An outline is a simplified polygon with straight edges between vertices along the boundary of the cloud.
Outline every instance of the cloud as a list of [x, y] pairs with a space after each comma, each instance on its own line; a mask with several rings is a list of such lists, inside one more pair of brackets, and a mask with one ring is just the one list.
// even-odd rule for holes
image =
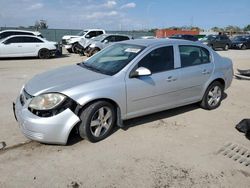
[[117, 2], [112, 0], [108, 1], [104, 4], [104, 7], [111, 8], [115, 7], [117, 4]]
[[132, 2], [130, 3], [128, 3], [121, 6], [121, 9], [131, 8], [135, 8], [136, 7], [136, 3]]
[[91, 14], [86, 16], [86, 18], [91, 19], [97, 19], [101, 18], [114, 16], [118, 15], [118, 12], [116, 11], [112, 11], [108, 12], [95, 12]]
[[36, 3], [32, 5], [27, 8], [29, 10], [35, 10], [43, 8], [44, 5], [41, 3]]

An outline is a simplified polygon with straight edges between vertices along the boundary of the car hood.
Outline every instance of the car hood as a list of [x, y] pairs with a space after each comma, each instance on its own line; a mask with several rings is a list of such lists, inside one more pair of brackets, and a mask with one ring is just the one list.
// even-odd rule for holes
[[25, 90], [32, 96], [36, 96], [42, 93], [55, 92], [59, 92], [63, 93], [63, 91], [74, 87], [77, 86], [102, 79], [109, 77], [108, 75], [100, 74], [84, 68], [78, 65], [70, 65], [72, 66], [68, 66], [49, 71], [44, 73], [39, 74], [34, 77], [29, 81], [27, 83], [25, 86]]

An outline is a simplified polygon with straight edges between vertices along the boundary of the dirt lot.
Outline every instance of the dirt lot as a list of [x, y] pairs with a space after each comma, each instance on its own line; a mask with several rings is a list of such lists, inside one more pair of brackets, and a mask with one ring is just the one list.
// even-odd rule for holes
[[[12, 102], [16, 97], [22, 85], [35, 74], [57, 67], [82, 61], [83, 57], [76, 55], [67, 55], [61, 58], [45, 60], [31, 59], [22, 59], [0, 60], [0, 81], [1, 85], [0, 94], [0, 142], [4, 141], [7, 145], [6, 149], [0, 151], [0, 187], [233, 187], [250, 187], [250, 165], [246, 166], [250, 158], [246, 151], [250, 152], [250, 140], [246, 139], [244, 135], [236, 131], [235, 125], [244, 118], [250, 118], [250, 82], [234, 79], [231, 87], [226, 92], [227, 96], [220, 108], [212, 111], [206, 111], [194, 105], [179, 108], [127, 121], [127, 129], [119, 129], [105, 140], [95, 144], [90, 143], [84, 140], [72, 139], [69, 146], [63, 146], [45, 145], [30, 141], [22, 135], [13, 116], [12, 109]], [[229, 57], [234, 61], [234, 68], [250, 68], [250, 50], [241, 51], [236, 50], [225, 51], [218, 51], [221, 55]]]

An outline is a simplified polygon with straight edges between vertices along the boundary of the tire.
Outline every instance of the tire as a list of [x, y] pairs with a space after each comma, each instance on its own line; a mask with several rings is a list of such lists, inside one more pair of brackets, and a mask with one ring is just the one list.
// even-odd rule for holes
[[39, 49], [38, 56], [40, 59], [46, 59], [50, 58], [50, 51], [47, 49], [41, 49], [40, 51]]
[[74, 43], [72, 46], [72, 52], [74, 53], [78, 53], [77, 50], [77, 43]]
[[70, 53], [73, 53], [71, 48], [69, 49], [66, 50]]
[[208, 86], [208, 87], [206, 91], [200, 104], [201, 107], [208, 110], [211, 110], [215, 109], [220, 106], [224, 92], [224, 88], [222, 84], [220, 82], [216, 81], [212, 83]]
[[90, 56], [94, 55], [95, 54], [101, 50], [97, 48], [96, 48], [94, 49], [90, 52]]
[[244, 43], [241, 47], [242, 50], [246, 50], [247, 48], [247, 47]]
[[109, 136], [116, 121], [116, 114], [115, 109], [113, 105], [105, 101], [98, 101], [89, 105], [82, 111], [80, 116], [81, 122], [79, 126], [79, 133], [82, 138], [89, 140], [89, 141], [94, 143], [102, 140]]
[[229, 45], [227, 43], [224, 47], [224, 50], [227, 51], [228, 51], [229, 47]]

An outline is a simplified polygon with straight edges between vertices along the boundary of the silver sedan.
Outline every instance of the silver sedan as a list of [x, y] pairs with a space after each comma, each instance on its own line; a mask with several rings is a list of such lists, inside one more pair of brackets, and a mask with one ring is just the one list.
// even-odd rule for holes
[[210, 48], [202, 44], [195, 42], [180, 40], [159, 39], [145, 40], [141, 39], [117, 43], [106, 48], [96, 54], [84, 62], [74, 65], [64, 67], [37, 75], [26, 84], [23, 87], [14, 105], [14, 112], [23, 134], [29, 138], [40, 142], [47, 143], [66, 144], [70, 133], [75, 128], [82, 138], [85, 138], [92, 142], [97, 142], [107, 137], [111, 132], [114, 126], [124, 127], [123, 121], [132, 118], [193, 103], [199, 103], [202, 108], [209, 110], [217, 108], [220, 104], [223, 97], [224, 90], [228, 88], [232, 81], [233, 75], [232, 60], [220, 56]]

